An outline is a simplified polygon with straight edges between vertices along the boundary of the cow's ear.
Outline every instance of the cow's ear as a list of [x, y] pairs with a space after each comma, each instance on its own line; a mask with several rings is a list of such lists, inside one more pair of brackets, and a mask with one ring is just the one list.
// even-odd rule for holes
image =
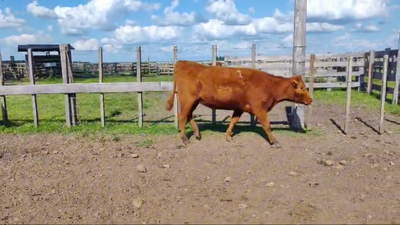
[[297, 88], [297, 87], [299, 83], [296, 79], [297, 78], [292, 78], [292, 83], [293, 87]]

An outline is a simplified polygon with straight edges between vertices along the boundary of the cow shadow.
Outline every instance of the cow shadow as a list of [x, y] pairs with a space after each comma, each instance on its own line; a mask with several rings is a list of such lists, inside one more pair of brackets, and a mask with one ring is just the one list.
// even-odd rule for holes
[[[265, 139], [267, 141], [268, 141], [268, 137], [265, 132], [261, 125], [259, 124], [255, 126], [251, 126], [249, 122], [238, 122], [233, 129], [232, 133], [232, 137], [233, 137], [241, 133], [255, 133], [259, 135]], [[207, 131], [215, 132], [220, 133], [226, 133], [227, 130], [229, 126], [229, 123], [218, 123], [214, 124], [207, 122], [209, 123], [199, 123], [199, 121], [196, 121], [199, 129], [200, 133]], [[279, 131], [285, 131], [293, 133], [305, 133], [305, 131], [301, 130], [296, 130], [289, 127], [272, 127], [272, 132]], [[286, 121], [271, 121], [271, 125], [281, 125], [286, 124]], [[195, 133], [191, 130], [186, 133], [186, 134], [190, 139], [194, 134]]]

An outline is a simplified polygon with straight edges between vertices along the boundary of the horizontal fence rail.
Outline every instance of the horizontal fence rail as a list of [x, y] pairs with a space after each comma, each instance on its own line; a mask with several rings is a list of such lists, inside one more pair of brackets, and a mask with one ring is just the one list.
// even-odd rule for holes
[[[22, 85], [4, 86], [0, 86], [0, 94], [5, 96], [10, 95], [21, 95], [44, 94], [62, 94], [85, 93], [124, 93], [147, 92], [155, 92], [172, 91], [173, 86], [173, 82], [126, 82], [120, 83], [94, 83], [84, 84], [80, 83], [62, 84], [54, 84], [48, 85], [44, 84], [40, 85]], [[346, 88], [346, 82], [340, 82], [335, 84], [331, 83], [314, 83], [314, 88], [330, 88], [335, 87]], [[352, 82], [351, 85], [353, 87], [358, 87], [360, 83], [356, 82]], [[306, 87], [309, 87], [309, 83], [306, 83]]]
[[[143, 62], [141, 58], [141, 48], [138, 46], [136, 62], [114, 63], [104, 63], [102, 54], [103, 48], [99, 48], [99, 63], [72, 62], [71, 51], [62, 43], [58, 57], [52, 56], [48, 59], [44, 56], [34, 56], [30, 50], [26, 56], [26, 61], [15, 61], [13, 57], [8, 61], [0, 61], [0, 92], [3, 121], [7, 122], [8, 118], [6, 100], [6, 96], [13, 95], [32, 95], [32, 103], [34, 108], [35, 126], [38, 126], [36, 95], [49, 94], [65, 94], [65, 105], [66, 121], [68, 126], [74, 126], [79, 120], [76, 93], [95, 93], [100, 94], [102, 128], [105, 123], [104, 94], [111, 93], [138, 93], [139, 126], [142, 127], [143, 119], [143, 105], [142, 92], [172, 92], [173, 82], [142, 82], [143, 73], [153, 73], [157, 75], [173, 75], [175, 64], [177, 60], [177, 45], [173, 49], [173, 62], [151, 62], [149, 58]], [[329, 91], [336, 88], [342, 89], [347, 88], [347, 92], [352, 88], [368, 92], [377, 91], [394, 95], [393, 104], [398, 104], [399, 86], [400, 81], [398, 57], [399, 50], [386, 49], [382, 51], [377, 51], [340, 54], [317, 54], [307, 55], [305, 65], [305, 82], [307, 88], [318, 89], [325, 89]], [[254, 43], [249, 51], [249, 57], [239, 57], [225, 56], [222, 61], [216, 59], [218, 54], [216, 45], [212, 45], [211, 60], [197, 61], [208, 66], [214, 65], [226, 67], [253, 68], [279, 76], [288, 77], [293, 76], [292, 69], [293, 65], [292, 56], [261, 56], [256, 54], [256, 47]], [[40, 77], [44, 70], [39, 64], [55, 60], [60, 57], [60, 65], [52, 71], [62, 74], [63, 84], [35, 84], [35, 78]], [[131, 76], [136, 76], [136, 82], [103, 83], [103, 79], [109, 73], [117, 73], [123, 71], [129, 71]], [[4, 85], [5, 77], [17, 78], [23, 69], [28, 70], [30, 85]], [[74, 74], [83, 73], [98, 74], [100, 83], [73, 83]], [[178, 100], [175, 94], [174, 114], [175, 126], [178, 129]], [[215, 124], [216, 111], [212, 109], [212, 123]], [[389, 82], [396, 83], [393, 87], [388, 87]], [[383, 89], [382, 83], [386, 84]], [[379, 85], [376, 81], [381, 81]], [[252, 116], [252, 125], [254, 120]]]

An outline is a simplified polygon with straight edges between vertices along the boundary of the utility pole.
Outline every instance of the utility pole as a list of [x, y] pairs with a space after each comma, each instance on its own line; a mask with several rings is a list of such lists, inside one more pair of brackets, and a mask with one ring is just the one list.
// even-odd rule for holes
[[[294, 19], [293, 47], [293, 75], [301, 75], [305, 82], [305, 58], [306, 36], [306, 27], [307, 5], [307, 0], [295, 0]], [[305, 105], [295, 104], [292, 107], [292, 122], [291, 124], [293, 128], [298, 129], [305, 129]]]

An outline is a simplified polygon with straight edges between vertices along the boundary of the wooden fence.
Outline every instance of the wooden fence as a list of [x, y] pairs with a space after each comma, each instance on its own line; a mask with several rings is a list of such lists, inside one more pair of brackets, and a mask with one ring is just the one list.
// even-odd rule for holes
[[[399, 55], [398, 49], [392, 50], [388, 48], [382, 51], [375, 51], [373, 50], [365, 54], [366, 64], [366, 72], [365, 77], [368, 77], [368, 81], [366, 90], [368, 94], [372, 94], [373, 91], [377, 91], [382, 94], [384, 67], [384, 56], [388, 55], [387, 78], [385, 98], [386, 99], [388, 93], [393, 94], [392, 104], [398, 104], [400, 83], [400, 63], [398, 63]], [[389, 82], [394, 82], [394, 87], [389, 87]], [[380, 81], [380, 84], [378, 84], [373, 81]]]
[[[136, 70], [137, 82], [111, 83], [103, 83], [103, 49], [99, 47], [99, 59], [98, 68], [102, 68], [99, 71], [99, 83], [79, 84], [73, 83], [71, 56], [67, 45], [60, 44], [60, 54], [63, 82], [63, 84], [58, 84], [36, 85], [33, 68], [29, 68], [30, 85], [16, 85], [4, 86], [4, 79], [2, 71], [0, 69], [0, 92], [3, 120], [7, 125], [8, 119], [6, 97], [8, 95], [32, 95], [32, 103], [35, 127], [39, 126], [39, 117], [37, 107], [36, 94], [65, 94], [65, 110], [67, 126], [75, 126], [77, 118], [76, 103], [77, 105], [76, 93], [100, 93], [101, 116], [102, 126], [105, 126], [105, 118], [104, 93], [138, 93], [139, 126], [142, 127], [143, 123], [143, 104], [142, 93], [148, 91], [159, 92], [172, 90], [173, 86], [173, 82], [142, 82], [141, 55], [141, 48], [137, 48], [137, 61], [138, 69]], [[306, 61], [307, 67], [305, 73], [305, 77], [311, 79], [311, 82], [306, 81], [306, 85], [312, 94], [314, 88], [348, 88], [360, 88], [363, 86], [364, 67], [364, 56], [357, 54], [323, 55], [310, 55]], [[290, 72], [275, 73], [281, 76], [291, 76], [290, 70], [291, 66], [290, 60], [281, 59], [278, 63], [280, 67], [256, 63], [255, 45], [253, 45], [250, 63], [251, 67], [270, 72], [273, 69]], [[175, 95], [174, 114], [175, 126], [178, 127], [178, 108], [177, 99]], [[213, 47], [211, 64], [216, 66], [217, 47], [215, 44]], [[237, 66], [246, 67], [246, 64], [236, 65], [233, 60], [228, 58], [228, 66]], [[173, 53], [174, 64], [177, 60], [177, 46], [174, 46]], [[374, 68], [383, 65], [387, 65], [394, 62], [383, 63], [375, 62]], [[216, 123], [216, 115], [215, 110], [212, 110], [212, 123]], [[28, 61], [32, 60], [32, 51], [28, 51]], [[387, 71], [389, 67], [384, 67], [384, 71]], [[317, 81], [320, 77], [325, 81]], [[386, 88], [383, 88], [382, 92], [386, 92]], [[343, 81], [340, 80], [341, 77], [345, 77]], [[254, 117], [251, 123], [253, 126]], [[0, 55], [0, 65], [1, 63], [1, 53]], [[246, 59], [241, 61], [246, 63]]]

